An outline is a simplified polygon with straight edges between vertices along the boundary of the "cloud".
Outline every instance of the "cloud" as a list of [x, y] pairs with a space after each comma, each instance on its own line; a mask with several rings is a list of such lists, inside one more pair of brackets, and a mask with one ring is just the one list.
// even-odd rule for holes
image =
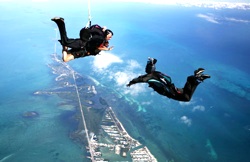
[[119, 71], [115, 73], [114, 76], [116, 82], [118, 86], [125, 85], [129, 82], [129, 78], [128, 80], [129, 76], [130, 75], [126, 73], [126, 72]]
[[128, 62], [127, 62], [130, 70], [131, 69], [141, 68], [141, 66], [137, 61], [133, 60], [128, 60]]
[[124, 61], [122, 60], [118, 57], [110, 53], [104, 52], [99, 53], [101, 54], [94, 58], [93, 64], [93, 68], [97, 71], [101, 71], [107, 69], [111, 64], [116, 63], [121, 63]]
[[180, 0], [176, 2], [178, 4], [182, 6], [189, 7], [198, 7], [205, 8], [222, 9], [226, 9], [224, 8], [231, 9], [235, 9], [246, 10], [250, 10], [250, 3], [227, 2], [223, 2], [207, 1], [200, 1], [198, 0], [194, 1], [196, 0], [190, 1]]
[[202, 14], [197, 14], [197, 17], [205, 19], [207, 21], [211, 22], [212, 23], [219, 24], [219, 22], [218, 22], [216, 17], [212, 14], [206, 14], [208, 15]]
[[183, 102], [181, 101], [178, 103], [182, 106], [187, 106], [191, 105], [195, 103], [195, 101], [193, 101], [193, 98], [192, 100], [188, 102]]
[[[135, 60], [129, 60], [125, 61], [123, 60], [119, 57], [111, 53], [106, 53], [106, 52], [101, 55], [99, 55], [96, 57], [94, 57], [94, 60], [92, 64], [93, 71], [97, 73], [98, 74], [102, 75], [103, 79], [109, 80], [111, 83], [109, 84], [115, 83], [115, 87], [121, 92], [135, 96], [139, 95], [141, 93], [145, 92], [147, 88], [145, 84], [137, 84], [133, 85], [130, 87], [126, 87], [126, 84], [128, 84], [130, 80], [143, 74], [141, 74], [141, 73], [143, 69], [141, 65]], [[116, 63], [120, 64], [118, 67], [112, 66], [112, 65]]]
[[117, 1], [122, 2], [129, 2], [142, 3], [157, 4], [163, 4], [170, 5], [177, 4], [175, 3], [179, 0], [175, 1], [177, 0], [173, 1], [175, 0], [114, 0], [112, 1], [119, 2]]
[[193, 121], [186, 116], [182, 116], [180, 119], [182, 123], [187, 124], [185, 125], [191, 126], [192, 122]]
[[205, 111], [205, 107], [201, 105], [198, 105], [194, 107], [193, 108], [192, 110], [193, 112], [197, 110], [201, 111]]
[[126, 2], [143, 3], [155, 4], [170, 5], [177, 5], [187, 7], [196, 7], [205, 8], [222, 9], [226, 8], [229, 9], [235, 9], [246, 10], [250, 10], [250, 3], [236, 2], [221, 2], [201, 0], [194, 0], [190, 1], [184, 0], [112, 0], [110, 1], [121, 2]]
[[231, 17], [220, 17], [216, 16], [213, 14], [207, 13], [209, 14], [197, 14], [196, 16], [205, 20], [212, 23], [216, 24], [220, 24], [220, 22], [226, 22], [224, 21], [229, 22], [244, 23], [250, 23], [250, 20], [239, 19]]
[[48, 2], [48, 0], [32, 0], [32, 2]]
[[246, 20], [233, 18], [226, 17], [225, 20], [234, 22], [245, 23], [250, 23], [250, 20]]
[[125, 85], [132, 79], [136, 77], [137, 77], [138, 74], [135, 74], [133, 71], [138, 68], [142, 68], [141, 67], [138, 62], [137, 62], [134, 60], [128, 60], [125, 65], [125, 69], [124, 67], [123, 70], [118, 70], [120, 71], [115, 72], [114, 76], [115, 82], [116, 82], [118, 86]]
[[146, 88], [145, 84], [136, 84], [138, 85], [134, 85], [128, 88], [124, 89], [123, 88], [123, 92], [126, 94], [129, 94], [133, 96], [137, 96], [141, 94], [142, 93], [146, 92], [147, 90], [147, 86]]
[[[128, 94], [135, 96], [139, 95], [141, 93], [145, 92], [147, 88], [146, 89], [146, 84], [135, 84], [127, 88], [124, 88], [125, 85], [129, 83], [130, 80], [137, 77], [142, 74], [135, 73], [137, 72], [134, 71], [141, 71], [141, 67], [138, 62], [137, 62], [134, 60], [129, 60], [125, 62], [124, 68], [121, 69], [123, 70], [116, 70], [116, 72], [114, 72], [114, 77], [112, 78], [115, 82], [117, 87], [119, 88], [120, 86], [120, 89], [123, 93]], [[115, 71], [115, 69], [113, 70], [114, 71]], [[137, 69], [139, 70], [136, 70]]]

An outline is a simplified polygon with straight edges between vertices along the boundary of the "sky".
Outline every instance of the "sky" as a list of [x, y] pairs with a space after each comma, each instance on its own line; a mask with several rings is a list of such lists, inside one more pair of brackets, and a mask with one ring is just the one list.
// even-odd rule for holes
[[[185, 0], [105, 0], [105, 2], [124, 2], [143, 3], [161, 4], [172, 5], [177, 5], [175, 4], [189, 6], [206, 7], [219, 9], [220, 8], [233, 8], [250, 9], [250, 4], [249, 0], [187, 0], [189, 1]], [[0, 2], [20, 2], [24, 3], [26, 2], [31, 3], [29, 2], [38, 3], [49, 3], [52, 1], [50, 0], [21, 0], [23, 1], [15, 0], [0, 0]], [[87, 0], [69, 0], [71, 1], [65, 0], [51, 0], [54, 2], [63, 3], [61, 2], [67, 3], [65, 2], [76, 3], [87, 2]], [[103, 2], [102, 0], [89, 0], [91, 4], [92, 3], [96, 3]]]

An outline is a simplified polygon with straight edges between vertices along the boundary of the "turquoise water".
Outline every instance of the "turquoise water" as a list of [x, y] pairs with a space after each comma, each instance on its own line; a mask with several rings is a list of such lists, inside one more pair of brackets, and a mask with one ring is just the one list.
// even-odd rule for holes
[[[75, 161], [80, 161], [82, 158], [82, 153], [79, 146], [73, 144], [68, 135], [69, 129], [65, 125], [60, 118], [65, 111], [59, 109], [57, 105], [60, 100], [56, 97], [51, 97], [46, 99], [37, 97], [26, 97], [26, 99], [22, 101], [15, 101], [9, 104], [5, 103], [5, 107], [1, 106], [1, 159], [8, 156], [12, 156], [6, 161]], [[39, 113], [39, 117], [35, 118], [23, 118], [22, 115], [27, 111], [35, 111]]]
[[[1, 5], [1, 16], [0, 20], [1, 24], [1, 56], [2, 60], [0, 64], [1, 70], [1, 82], [0, 87], [1, 91], [0, 100], [0, 125], [1, 129], [0, 138], [0, 160], [3, 161], [55, 161], [82, 161], [84, 150], [69, 139], [69, 132], [72, 126], [64, 123], [62, 119], [63, 114], [73, 110], [67, 110], [61, 109], [58, 105], [62, 100], [56, 96], [44, 97], [40, 97], [32, 94], [39, 90], [51, 88], [54, 84], [55, 77], [46, 64], [51, 61], [50, 54], [53, 53], [53, 39], [55, 32], [48, 22], [50, 16], [47, 15], [41, 11], [37, 12], [37, 8], [31, 5], [11, 5], [11, 3]], [[25, 118], [21, 115], [29, 111], [36, 111], [40, 116], [33, 118]]]
[[[113, 30], [114, 36], [111, 42], [115, 47], [112, 53], [123, 61], [112, 64], [101, 72], [97, 71], [93, 64], [99, 56], [75, 60], [69, 63], [76, 71], [83, 75], [90, 75], [109, 88], [123, 95], [119, 102], [103, 96], [113, 108], [129, 133], [149, 148], [159, 161], [173, 160], [186, 162], [191, 161], [235, 161], [244, 162], [248, 159], [249, 149], [249, 113], [250, 88], [249, 81], [249, 55], [250, 48], [248, 44], [250, 39], [249, 22], [240, 22], [230, 21], [225, 18], [233, 18], [241, 20], [250, 20], [249, 11], [231, 10], [219, 10], [136, 4], [123, 4], [115, 3], [106, 7], [101, 4], [94, 3], [92, 11], [93, 23], [102, 24]], [[34, 3], [14, 5], [10, 3], [3, 3], [0, 8], [1, 15], [5, 15], [0, 18], [1, 26], [1, 67], [0, 122], [1, 131], [0, 136], [0, 160], [11, 161], [84, 161], [84, 151], [78, 145], [69, 139], [69, 133], [76, 126], [66, 118], [76, 112], [74, 108], [67, 109], [58, 105], [65, 100], [56, 96], [38, 96], [32, 94], [39, 90], [44, 90], [56, 87], [55, 76], [47, 65], [51, 60], [50, 54], [54, 52], [55, 34], [55, 24], [49, 20], [55, 16], [61, 16], [65, 18], [69, 36], [76, 37], [81, 26], [86, 24], [85, 9], [80, 5], [69, 11], [67, 4], [52, 3]], [[148, 56], [158, 58], [157, 69], [171, 76], [176, 86], [180, 87], [184, 85], [186, 76], [192, 74], [197, 67], [204, 67], [213, 78], [207, 80], [198, 87], [191, 102], [187, 104], [177, 102], [158, 95], [146, 86], [126, 88], [124, 84], [118, 84], [119, 74], [129, 74], [128, 79], [144, 73], [144, 66]], [[196, 14], [213, 15], [219, 23], [215, 24], [198, 17]], [[40, 114], [35, 118], [23, 118], [22, 114], [28, 111], [35, 111]], [[138, 64], [138, 68], [132, 68], [130, 60]], [[60, 53], [61, 48], [57, 42], [57, 52]], [[138, 93], [134, 94], [138, 89]]]

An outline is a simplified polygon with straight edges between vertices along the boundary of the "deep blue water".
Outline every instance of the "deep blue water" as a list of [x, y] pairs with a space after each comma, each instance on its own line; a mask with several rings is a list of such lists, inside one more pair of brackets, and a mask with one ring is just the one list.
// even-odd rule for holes
[[[105, 25], [114, 32], [114, 38], [109, 42], [115, 46], [112, 54], [120, 58], [124, 62], [112, 64], [101, 72], [95, 72], [94, 61], [100, 56], [74, 60], [69, 63], [76, 71], [84, 75], [90, 75], [103, 84], [117, 90], [139, 104], [138, 111], [114, 109], [123, 120], [135, 121], [135, 125], [123, 123], [125, 127], [134, 138], [142, 137], [145, 143], [160, 162], [170, 158], [176, 161], [197, 161], [244, 162], [248, 160], [250, 135], [249, 105], [250, 101], [249, 65], [250, 41], [250, 11], [222, 9], [218, 10], [199, 8], [189, 8], [159, 5], [114, 3], [105, 7], [101, 4], [93, 3], [92, 8], [93, 23]], [[77, 37], [80, 28], [87, 22], [87, 12], [83, 5], [78, 7], [74, 4], [70, 4], [75, 10], [68, 10], [67, 4], [52, 3], [24, 4], [14, 5], [8, 3], [1, 5], [0, 10], [1, 15], [5, 15], [0, 18], [1, 28], [1, 66], [0, 123], [1, 130], [0, 137], [0, 159], [10, 156], [6, 161], [64, 161], [81, 161], [82, 150], [68, 138], [68, 132], [72, 129], [71, 124], [67, 125], [61, 119], [66, 118], [67, 110], [59, 109], [58, 104], [62, 99], [55, 97], [48, 98], [33, 96], [33, 92], [43, 89], [48, 89], [54, 86], [54, 76], [46, 65], [50, 61], [50, 54], [54, 52], [55, 34], [55, 24], [49, 20], [55, 16], [61, 16], [65, 18], [69, 36]], [[157, 94], [145, 86], [127, 88], [124, 84], [119, 85], [117, 79], [120, 73], [130, 74], [127, 80], [144, 73], [144, 66], [148, 56], [158, 58], [157, 69], [171, 76], [173, 81], [177, 87], [183, 86], [187, 75], [191, 75], [196, 68], [203, 67], [212, 78], [207, 80], [198, 87], [190, 104], [184, 104], [168, 99]], [[39, 112], [40, 116], [33, 120], [28, 120], [21, 117], [23, 113], [30, 110]], [[208, 15], [214, 17], [218, 23], [213, 23], [196, 16], [199, 14]], [[132, 60], [141, 66], [137, 68], [131, 68], [127, 62]], [[248, 22], [231, 21], [226, 18], [233, 18], [239, 20], [247, 20]], [[123, 116], [122, 111], [128, 111], [131, 115]], [[57, 52], [60, 53], [61, 48], [57, 42]], [[141, 91], [136, 95], [131, 94], [138, 89]]]

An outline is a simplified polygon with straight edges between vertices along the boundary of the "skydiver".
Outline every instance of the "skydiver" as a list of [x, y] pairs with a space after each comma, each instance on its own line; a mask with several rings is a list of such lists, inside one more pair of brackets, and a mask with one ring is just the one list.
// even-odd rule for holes
[[175, 100], [187, 102], [191, 100], [192, 96], [195, 91], [197, 86], [206, 79], [211, 77], [208, 75], [203, 73], [205, 69], [203, 68], [198, 68], [198, 69], [194, 71], [194, 75], [187, 76], [187, 80], [183, 88], [177, 88], [172, 82], [171, 77], [168, 76], [158, 71], [155, 71], [155, 65], [157, 61], [157, 60], [153, 58], [149, 58], [147, 62], [147, 64], [145, 70], [147, 74], [139, 76], [140, 77], [135, 78], [129, 82], [126, 86], [129, 87], [134, 84], [139, 83], [148, 83], [150, 88], [152, 88], [161, 95], [162, 95]]
[[65, 63], [66, 62], [73, 60], [73, 59], [92, 55], [94, 56], [98, 54], [99, 54], [100, 51], [108, 51], [113, 49], [113, 46], [109, 48], [109, 40], [111, 40], [113, 33], [110, 29], [106, 29], [106, 27], [101, 27], [97, 24], [90, 27], [91, 28], [86, 28], [86, 27], [81, 29], [79, 34], [81, 38], [72, 39], [67, 37], [67, 34], [64, 19], [60, 17], [55, 17], [50, 20], [54, 21], [57, 25], [60, 33], [60, 38], [62, 39], [58, 41], [62, 44], [62, 59]]

